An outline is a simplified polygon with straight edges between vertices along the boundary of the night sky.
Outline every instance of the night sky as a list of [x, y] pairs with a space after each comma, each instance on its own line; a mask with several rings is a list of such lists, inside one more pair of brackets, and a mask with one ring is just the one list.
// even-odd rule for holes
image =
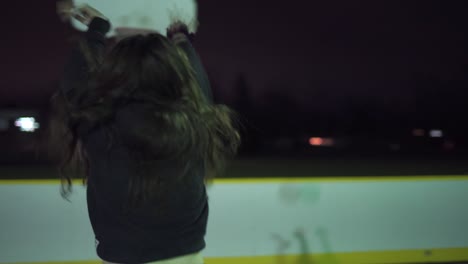
[[[415, 76], [428, 75], [437, 80], [448, 81], [463, 78], [468, 70], [467, 37], [467, 10], [461, 1], [271, 1], [259, 0], [213, 1], [199, 0], [200, 26], [195, 45], [203, 60], [219, 96], [228, 102], [233, 97], [235, 79], [243, 73], [251, 89], [254, 101], [260, 104], [264, 102], [265, 92], [278, 91], [286, 93], [295, 99], [299, 105], [325, 111], [334, 111], [340, 103], [350, 98], [381, 103], [395, 110], [403, 110], [410, 104]], [[28, 106], [44, 104], [56, 85], [69, 47], [70, 29], [59, 21], [55, 13], [55, 1], [9, 1], [5, 8], [6, 30], [2, 39], [2, 52], [0, 106]]]

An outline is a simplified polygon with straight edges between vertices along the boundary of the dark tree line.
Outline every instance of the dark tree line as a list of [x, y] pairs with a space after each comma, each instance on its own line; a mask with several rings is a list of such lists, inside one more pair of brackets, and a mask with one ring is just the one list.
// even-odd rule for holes
[[[235, 96], [231, 105], [240, 115], [246, 127], [247, 145], [253, 148], [258, 139], [268, 137], [294, 136], [311, 134], [357, 138], [389, 140], [400, 139], [410, 136], [412, 130], [416, 128], [429, 129], [443, 129], [452, 138], [463, 141], [468, 128], [466, 122], [468, 114], [468, 107], [466, 103], [468, 96], [468, 66], [463, 73], [450, 80], [443, 80], [434, 75], [420, 73], [414, 74], [408, 81], [409, 97], [405, 101], [409, 103], [406, 107], [394, 109], [390, 106], [355, 96], [346, 97], [335, 107], [336, 111], [323, 111], [319, 108], [298, 105], [295, 98], [289, 94], [290, 88], [287, 83], [273, 85], [267, 88], [261, 98], [254, 100], [252, 96], [252, 89], [245, 75], [239, 74], [234, 84]], [[311, 104], [319, 98], [311, 98]]]

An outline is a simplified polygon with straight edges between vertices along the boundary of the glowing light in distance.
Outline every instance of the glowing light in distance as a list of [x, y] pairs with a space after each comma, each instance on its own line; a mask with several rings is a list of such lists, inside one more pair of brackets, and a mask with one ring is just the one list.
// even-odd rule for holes
[[323, 139], [319, 137], [313, 137], [309, 139], [309, 144], [313, 146], [321, 146], [323, 143]]
[[435, 138], [439, 138], [443, 137], [443, 131], [441, 130], [431, 130], [429, 133], [430, 137]]
[[20, 117], [22, 118], [18, 118], [15, 122], [15, 126], [19, 128], [21, 132], [33, 132], [39, 128], [40, 126], [40, 124], [36, 122], [35, 118], [31, 117]]
[[315, 137], [311, 137], [309, 140], [309, 145], [314, 146], [324, 146], [329, 147], [334, 145], [335, 143], [333, 138], [329, 138]]

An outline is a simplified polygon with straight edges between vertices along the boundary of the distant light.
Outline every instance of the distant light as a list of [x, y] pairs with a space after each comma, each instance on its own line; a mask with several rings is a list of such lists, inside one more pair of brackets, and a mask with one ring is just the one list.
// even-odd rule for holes
[[5, 131], [9, 129], [9, 124], [8, 120], [4, 119], [0, 119], [0, 131]]
[[425, 134], [425, 130], [423, 129], [414, 129], [412, 133], [414, 135], [412, 136], [419, 137], [423, 137]]
[[309, 144], [312, 146], [322, 146], [329, 147], [334, 145], [335, 143], [334, 139], [332, 138], [313, 137], [312, 137], [309, 140]]
[[309, 139], [309, 144], [313, 146], [321, 146], [323, 143], [323, 139], [319, 137], [313, 137]]
[[439, 138], [443, 137], [443, 131], [441, 130], [431, 130], [429, 133], [430, 137], [435, 138]]
[[25, 132], [33, 132], [39, 128], [40, 127], [39, 123], [36, 122], [35, 118], [31, 117], [20, 117], [22, 118], [18, 118], [15, 122], [15, 126], [18, 127], [19, 127], [20, 131]]

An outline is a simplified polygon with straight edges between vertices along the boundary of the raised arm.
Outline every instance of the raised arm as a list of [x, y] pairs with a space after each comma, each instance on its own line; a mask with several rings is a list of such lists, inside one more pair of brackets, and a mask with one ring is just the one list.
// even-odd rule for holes
[[213, 104], [213, 99], [211, 87], [210, 82], [200, 58], [197, 53], [195, 49], [191, 44], [188, 31], [187, 26], [180, 22], [176, 22], [168, 28], [168, 36], [171, 40], [182, 48], [185, 52], [190, 61], [191, 65], [195, 72], [195, 76], [203, 93], [209, 102]]
[[[69, 99], [77, 92], [77, 89], [82, 89], [87, 83], [92, 67], [100, 61], [106, 45], [106, 40], [105, 36], [110, 29], [110, 24], [104, 16], [96, 10], [88, 6], [85, 6], [77, 10], [71, 9], [67, 11], [70, 15], [75, 17], [88, 26], [88, 30], [84, 35], [84, 39], [74, 46], [66, 62], [60, 83], [60, 87], [64, 95]], [[62, 10], [62, 14], [66, 11]]]

